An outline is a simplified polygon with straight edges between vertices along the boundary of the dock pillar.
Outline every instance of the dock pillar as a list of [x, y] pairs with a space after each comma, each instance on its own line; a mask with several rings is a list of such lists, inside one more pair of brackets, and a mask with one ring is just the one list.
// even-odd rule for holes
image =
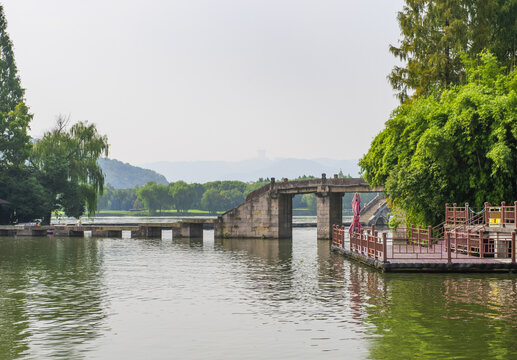
[[[190, 238], [202, 238], [203, 236], [203, 223], [181, 223], [181, 227], [180, 234], [181, 237]], [[173, 233], [174, 235], [174, 230]]]

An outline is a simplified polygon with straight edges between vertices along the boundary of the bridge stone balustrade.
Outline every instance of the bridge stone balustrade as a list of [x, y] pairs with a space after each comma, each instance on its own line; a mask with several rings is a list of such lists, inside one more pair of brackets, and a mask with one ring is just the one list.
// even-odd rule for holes
[[219, 216], [214, 225], [216, 237], [235, 238], [292, 238], [292, 199], [294, 195], [299, 194], [315, 193], [317, 197], [317, 239], [330, 239], [332, 232], [332, 224], [342, 224], [342, 196], [348, 192], [379, 192], [384, 191], [382, 187], [373, 188], [361, 178], [333, 178], [327, 179], [324, 173], [321, 179], [276, 182], [274, 177], [270, 183], [249, 194], [244, 203], [229, 211]]

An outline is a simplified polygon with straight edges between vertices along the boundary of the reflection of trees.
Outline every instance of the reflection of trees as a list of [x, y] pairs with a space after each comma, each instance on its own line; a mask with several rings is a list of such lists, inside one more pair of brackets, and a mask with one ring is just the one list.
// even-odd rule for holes
[[36, 354], [40, 357], [50, 357], [77, 358], [91, 340], [99, 336], [104, 317], [103, 292], [101, 281], [101, 259], [98, 253], [97, 241], [92, 239], [4, 238], [0, 244], [0, 337], [0, 354], [8, 358], [14, 358], [26, 354]]
[[[517, 311], [515, 307], [516, 291], [515, 280], [508, 277], [491, 279], [485, 276], [474, 277], [424, 274], [408, 274], [404, 275], [388, 274], [386, 278], [387, 290], [384, 296], [377, 301], [370, 301], [371, 306], [367, 306], [368, 319], [374, 326], [371, 331], [374, 336], [370, 354], [373, 359], [410, 358], [482, 358], [515, 357], [517, 350], [516, 340], [517, 336]], [[364, 299], [358, 299], [359, 304]]]
[[[425, 359], [446, 358], [515, 358], [517, 354], [517, 279], [509, 275], [463, 275], [429, 274], [383, 274], [357, 263], [345, 260], [340, 256], [332, 256], [327, 260], [331, 263], [326, 272], [337, 283], [344, 283], [347, 288], [347, 295], [341, 300], [348, 304], [351, 316], [357, 323], [366, 325], [369, 329], [370, 357], [374, 359], [398, 359], [421, 358]], [[321, 271], [325, 271], [325, 266], [320, 266]]]

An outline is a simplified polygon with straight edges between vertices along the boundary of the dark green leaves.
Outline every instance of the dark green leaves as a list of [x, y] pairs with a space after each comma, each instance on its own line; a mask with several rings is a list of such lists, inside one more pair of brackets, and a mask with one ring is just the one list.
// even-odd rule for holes
[[386, 123], [386, 127], [374, 140], [369, 151], [359, 162], [366, 180], [373, 185], [384, 185], [393, 205], [406, 214], [408, 221], [426, 224], [436, 224], [442, 221], [444, 204], [469, 202], [473, 206], [480, 206], [486, 201], [497, 203], [504, 200], [508, 202], [517, 199], [517, 113], [516, 69], [507, 75], [494, 55], [484, 51], [477, 59], [466, 59], [464, 63], [468, 82], [443, 91], [436, 96], [421, 97], [400, 106]]

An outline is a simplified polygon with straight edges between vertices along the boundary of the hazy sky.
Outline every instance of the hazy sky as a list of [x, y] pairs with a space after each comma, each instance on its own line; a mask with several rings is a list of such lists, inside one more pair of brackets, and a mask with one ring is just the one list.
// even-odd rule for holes
[[32, 125], [32, 136], [39, 136], [52, 127], [58, 114], [70, 115], [73, 121], [87, 120], [96, 124], [101, 132], [108, 135], [111, 146], [110, 157], [135, 164], [159, 160], [173, 161], [196, 160], [239, 160], [254, 157], [262, 148], [271, 159], [277, 157], [353, 159], [366, 152], [372, 139], [381, 129], [397, 102], [386, 78], [396, 61], [387, 48], [400, 37], [395, 13], [402, 8], [403, 0], [211, 0], [0, 0], [4, 7], [27, 102], [35, 116]]

